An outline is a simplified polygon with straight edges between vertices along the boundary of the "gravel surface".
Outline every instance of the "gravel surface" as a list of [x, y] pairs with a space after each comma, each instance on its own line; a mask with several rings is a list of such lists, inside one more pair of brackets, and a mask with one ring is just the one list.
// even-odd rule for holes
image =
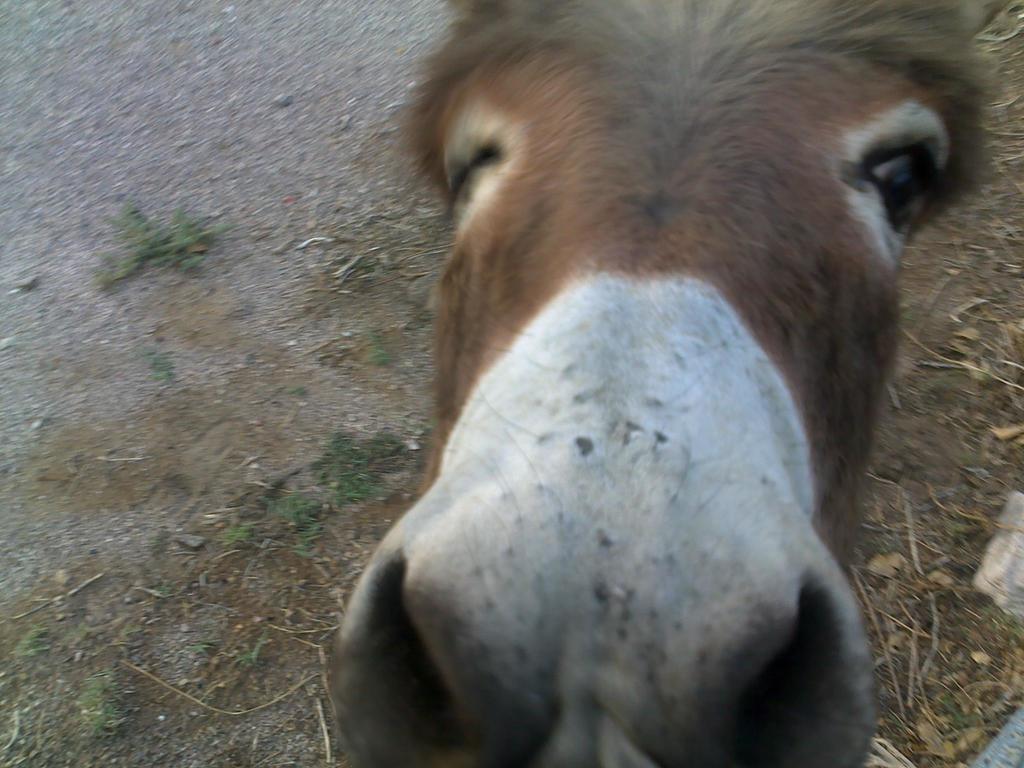
[[[355, 226], [381, 211], [399, 217], [430, 201], [406, 180], [404, 161], [395, 150], [395, 115], [407, 99], [418, 59], [446, 20], [440, 0], [378, 0], [110, 3], [105, 0], [1, 1], [0, 6], [0, 563], [0, 595], [14, 596], [56, 560], [123, 549], [149, 535], [165, 510], [149, 496], [144, 509], [104, 508], [99, 518], [74, 482], [45, 493], [46, 473], [98, 447], [97, 439], [73, 451], [55, 448], [72, 430], [94, 425], [108, 438], [123, 434], [168, 399], [167, 387], [151, 377], [143, 353], [154, 346], [173, 353], [177, 386], [209, 392], [214, 405], [260, 385], [259, 371], [240, 384], [236, 373], [262, 349], [279, 370], [324, 392], [305, 412], [315, 440], [333, 423], [371, 431], [382, 418], [405, 427], [424, 418], [423, 381], [408, 381], [409, 398], [390, 410], [376, 387], [353, 382], [348, 374], [314, 365], [301, 351], [338, 331], [348, 319], [343, 313], [296, 320], [295, 305], [324, 251], [293, 247], [308, 237]], [[108, 293], [92, 280], [102, 254], [116, 248], [110, 220], [129, 199], [161, 220], [178, 207], [231, 227], [196, 279], [151, 271]], [[110, 438], [101, 452], [138, 449]], [[198, 329], [188, 327], [194, 305], [203, 302]], [[33, 280], [32, 290], [9, 292]], [[410, 372], [422, 360], [406, 360]]]

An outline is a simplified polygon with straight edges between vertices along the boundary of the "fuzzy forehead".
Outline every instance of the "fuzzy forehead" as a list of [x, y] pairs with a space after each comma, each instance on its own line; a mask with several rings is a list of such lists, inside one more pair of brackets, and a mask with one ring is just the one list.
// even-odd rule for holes
[[449, 107], [476, 74], [489, 71], [497, 78], [541, 57], [560, 60], [565, 68], [583, 72], [591, 101], [613, 103], [617, 112], [639, 116], [650, 125], [663, 126], [679, 135], [708, 102], [741, 101], [763, 84], [807, 63], [836, 67], [864, 66], [887, 71], [924, 95], [942, 118], [950, 139], [951, 155], [945, 192], [954, 192], [969, 184], [982, 166], [981, 116], [987, 93], [983, 63], [972, 41], [974, 30], [962, 0], [560, 0], [485, 0], [472, 4], [453, 27], [449, 38], [429, 64], [425, 83], [412, 118], [412, 135], [423, 167], [436, 175], [445, 131], [438, 125], [450, 115]]

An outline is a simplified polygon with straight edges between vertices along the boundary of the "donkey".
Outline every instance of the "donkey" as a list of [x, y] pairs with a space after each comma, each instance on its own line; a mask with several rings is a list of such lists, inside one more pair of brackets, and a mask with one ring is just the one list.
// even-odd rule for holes
[[454, 216], [455, 244], [440, 283], [436, 341], [436, 439], [424, 493], [382, 541], [351, 598], [331, 664], [331, 693], [352, 761], [367, 768], [769, 768], [839, 768], [863, 765], [875, 723], [871, 654], [845, 572], [858, 519], [857, 496], [897, 339], [900, 253], [907, 237], [971, 186], [983, 164], [984, 62], [971, 40], [1002, 4], [978, 0], [462, 0], [450, 37], [431, 61], [411, 118], [411, 140], [423, 172], [438, 185]]

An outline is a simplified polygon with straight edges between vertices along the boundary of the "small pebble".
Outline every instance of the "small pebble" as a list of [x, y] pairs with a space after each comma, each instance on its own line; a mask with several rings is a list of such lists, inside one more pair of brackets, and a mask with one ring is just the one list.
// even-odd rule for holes
[[30, 279], [17, 285], [8, 292], [11, 294], [26, 293], [31, 291], [38, 287], [40, 280], [37, 276]]
[[197, 550], [205, 544], [206, 540], [204, 537], [185, 533], [179, 533], [174, 536], [174, 541], [191, 550]]
[[7, 337], [0, 340], [0, 351], [6, 350], [14, 345], [14, 337]]
[[999, 520], [1000, 528], [987, 547], [980, 567], [976, 573], [973, 581], [975, 588], [993, 598], [994, 603], [1018, 618], [1024, 618], [1024, 546], [1024, 492], [1011, 492]]
[[292, 96], [287, 94], [283, 94], [276, 97], [273, 102], [276, 107], [283, 108], [290, 106], [294, 100]]

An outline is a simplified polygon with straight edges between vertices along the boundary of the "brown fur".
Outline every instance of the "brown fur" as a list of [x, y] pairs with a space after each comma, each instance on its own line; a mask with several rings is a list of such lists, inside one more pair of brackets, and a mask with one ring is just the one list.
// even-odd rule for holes
[[437, 442], [430, 478], [436, 473], [439, 452], [475, 380], [506, 342], [576, 273], [599, 270], [637, 274], [688, 273], [712, 282], [731, 300], [785, 372], [803, 410], [815, 457], [823, 534], [840, 557], [845, 557], [855, 516], [857, 486], [866, 461], [883, 385], [895, 351], [898, 307], [895, 276], [866, 245], [862, 228], [852, 221], [822, 147], [835, 147], [839, 134], [880, 110], [913, 97], [935, 108], [943, 118], [951, 139], [952, 156], [929, 214], [955, 198], [982, 168], [980, 125], [985, 90], [964, 7], [953, 0], [486, 0], [468, 5], [450, 40], [433, 61], [410, 127], [423, 170], [445, 190], [444, 141], [450, 122], [470, 100], [482, 100], [526, 126], [526, 164], [502, 192], [501, 204], [461, 234], [443, 278], [437, 333]]

